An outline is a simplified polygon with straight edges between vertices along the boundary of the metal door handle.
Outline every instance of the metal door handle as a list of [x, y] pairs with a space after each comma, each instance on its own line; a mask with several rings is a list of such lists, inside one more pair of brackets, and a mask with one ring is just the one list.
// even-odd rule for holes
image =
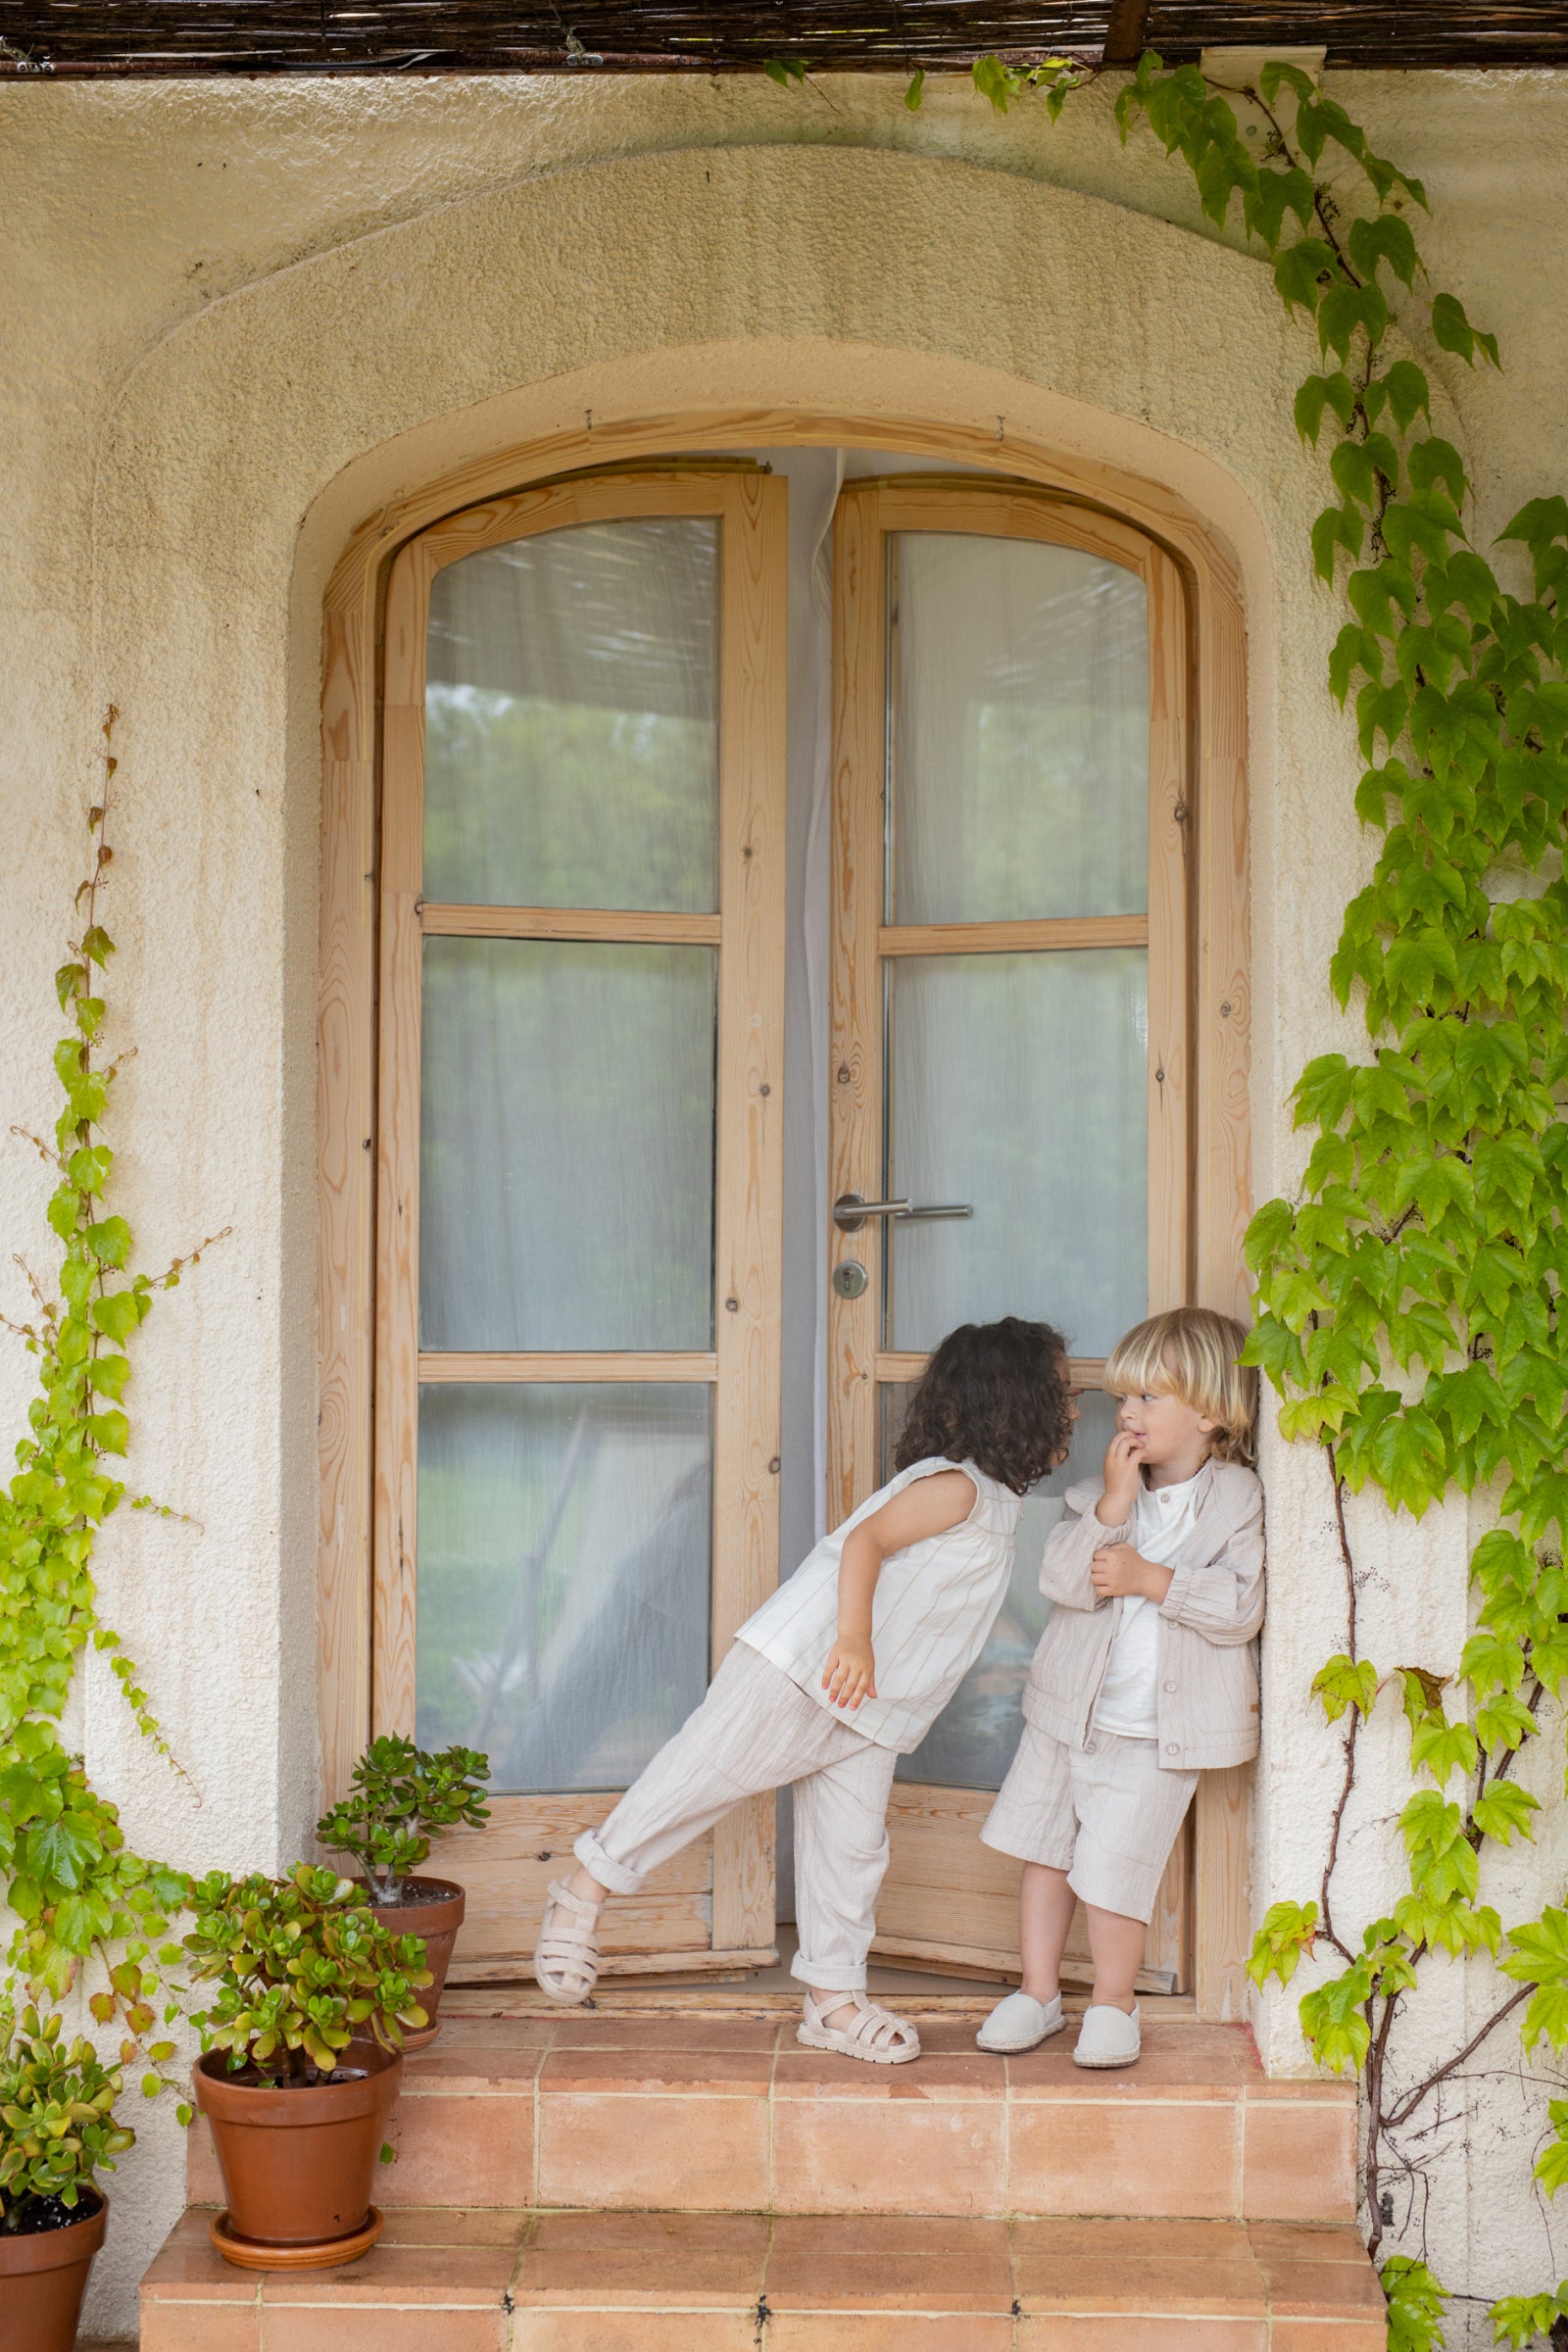
[[868, 1218], [877, 1217], [902, 1221], [966, 1218], [972, 1216], [974, 1207], [970, 1203], [915, 1204], [905, 1199], [868, 1202], [856, 1193], [848, 1192], [834, 1202], [833, 1218], [837, 1228], [846, 1233], [857, 1232]]

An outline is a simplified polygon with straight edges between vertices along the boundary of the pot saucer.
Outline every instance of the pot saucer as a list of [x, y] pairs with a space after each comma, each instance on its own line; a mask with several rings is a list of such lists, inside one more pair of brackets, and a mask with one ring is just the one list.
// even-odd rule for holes
[[384, 2214], [372, 2204], [365, 2224], [357, 2230], [341, 2238], [305, 2244], [281, 2245], [247, 2238], [233, 2230], [227, 2208], [213, 2217], [208, 2228], [214, 2248], [229, 2263], [249, 2270], [292, 2272], [337, 2267], [358, 2259], [375, 2243], [384, 2229]]

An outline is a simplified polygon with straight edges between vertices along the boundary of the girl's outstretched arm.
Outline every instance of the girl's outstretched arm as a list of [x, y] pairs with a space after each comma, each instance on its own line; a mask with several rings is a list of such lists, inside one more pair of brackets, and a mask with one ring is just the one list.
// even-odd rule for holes
[[874, 1594], [882, 1567], [888, 1556], [957, 1526], [968, 1517], [976, 1502], [975, 1482], [956, 1467], [924, 1477], [904, 1488], [849, 1532], [841, 1555], [838, 1584], [838, 1638], [823, 1666], [822, 1687], [837, 1705], [857, 1710], [864, 1697], [876, 1697], [872, 1633]]

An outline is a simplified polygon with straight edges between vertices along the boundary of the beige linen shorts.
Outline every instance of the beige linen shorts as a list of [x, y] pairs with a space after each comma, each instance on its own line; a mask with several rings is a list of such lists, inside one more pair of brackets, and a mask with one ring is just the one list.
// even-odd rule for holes
[[982, 1841], [1004, 1853], [1065, 1872], [1076, 1895], [1093, 1907], [1149, 1923], [1164, 1869], [1197, 1786], [1198, 1773], [1159, 1769], [1156, 1741], [1095, 1732], [1087, 1748], [1076, 1750], [1026, 1721], [1020, 1745], [981, 1834]]

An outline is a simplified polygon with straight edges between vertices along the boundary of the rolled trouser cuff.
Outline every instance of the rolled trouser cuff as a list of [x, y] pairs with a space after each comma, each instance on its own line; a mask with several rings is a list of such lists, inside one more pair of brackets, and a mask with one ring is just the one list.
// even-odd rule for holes
[[576, 1859], [598, 1883], [613, 1893], [623, 1895], [635, 1893], [642, 1884], [641, 1877], [613, 1859], [606, 1850], [592, 1831], [584, 1831], [576, 1840], [572, 1849]]
[[803, 1953], [797, 1952], [791, 1963], [791, 1975], [803, 1984], [820, 1990], [849, 1992], [864, 1989], [866, 1981], [866, 1964], [844, 1960], [814, 1964]]

